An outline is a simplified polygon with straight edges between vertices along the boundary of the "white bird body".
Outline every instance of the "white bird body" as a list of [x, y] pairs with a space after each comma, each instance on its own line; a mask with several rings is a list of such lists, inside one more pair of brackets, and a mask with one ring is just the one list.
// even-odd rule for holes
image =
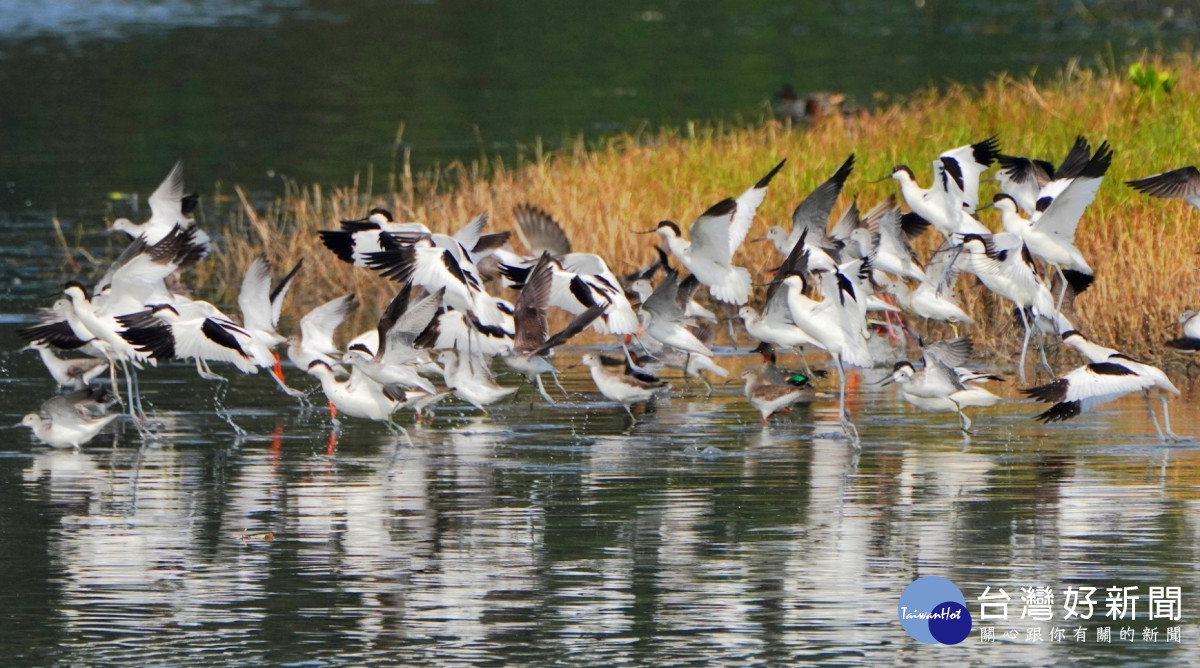
[[432, 364], [428, 351], [417, 346], [416, 340], [427, 328], [440, 307], [443, 293], [439, 291], [426, 295], [415, 303], [409, 304], [413, 286], [406, 284], [391, 301], [380, 318], [376, 328], [358, 337], [348, 345], [342, 360], [381, 385], [395, 385], [432, 395], [437, 393], [436, 388], [419, 373]]
[[632, 375], [628, 373], [616, 374], [605, 369], [597, 355], [589, 353], [583, 356], [580, 363], [588, 367], [592, 378], [600, 393], [607, 398], [620, 403], [628, 412], [630, 405], [649, 401], [670, 391], [671, 384], [652, 377]]
[[839, 374], [839, 421], [853, 443], [858, 443], [857, 429], [850, 420], [846, 407], [846, 366], [870, 366], [873, 362], [867, 339], [865, 308], [860, 304], [851, 284], [839, 273], [821, 272], [822, 301], [818, 302], [807, 297], [802, 292], [803, 286], [800, 276], [790, 275], [784, 279], [782, 289], [786, 289], [788, 304], [792, 320], [808, 334], [819, 342], [833, 358]]
[[778, 292], [783, 308], [772, 308], [769, 303], [763, 314], [748, 306], [744, 306], [739, 309], [739, 315], [747, 332], [755, 339], [778, 347], [795, 349], [804, 346], [809, 346], [824, 349], [821, 343], [807, 333], [793, 322], [787, 307], [786, 293]]
[[434, 364], [427, 355], [422, 359], [417, 359], [410, 363], [392, 363], [382, 364], [374, 363], [374, 358], [361, 349], [352, 347], [343, 355], [342, 361], [377, 383], [384, 385], [398, 385], [405, 388], [419, 390], [429, 394], [436, 394], [437, 390], [429, 381], [420, 375], [420, 370], [427, 364]]
[[63, 359], [55, 355], [47, 344], [35, 340], [29, 347], [37, 351], [42, 361], [53, 378], [59, 386], [77, 390], [82, 389], [90, 384], [92, 380], [107, 372], [110, 363], [104, 359], [90, 358]]
[[[201, 301], [191, 301], [157, 307], [150, 310], [148, 318], [139, 313], [123, 317], [121, 323], [129, 325], [121, 335], [127, 340], [138, 345], [138, 351], [159, 359], [168, 358], [196, 360], [199, 365], [214, 361], [232, 364], [242, 373], [253, 374], [260, 368], [272, 368], [276, 362], [275, 357], [264, 341], [257, 338], [210, 303]], [[160, 324], [156, 327], [152, 320], [157, 320]]]
[[725, 199], [709, 208], [690, 227], [690, 241], [683, 241], [677, 225], [668, 221], [661, 222], [656, 229], [671, 251], [698, 280], [706, 286], [715, 300], [740, 306], [748, 300], [752, 285], [750, 274], [745, 268], [732, 265], [732, 257], [746, 237], [758, 207], [762, 202], [771, 179], [782, 167], [785, 161], [780, 163], [754, 185], [735, 200]]
[[991, 406], [1001, 401], [1000, 397], [981, 387], [976, 383], [998, 378], [990, 375], [976, 373], [956, 366], [966, 362], [973, 346], [969, 338], [958, 338], [926, 345], [922, 350], [923, 367], [917, 370], [908, 360], [894, 364], [892, 377], [886, 379], [885, 384], [895, 383], [900, 387], [903, 398], [919, 409], [932, 412], [955, 412], [959, 415], [961, 428], [964, 433], [970, 433], [971, 420], [963, 412], [965, 408]]
[[1028, 261], [1023, 252], [1023, 242], [1018, 235], [1004, 234], [990, 235], [965, 235], [962, 248], [966, 257], [963, 267], [975, 276], [995, 293], [1024, 308], [1032, 307], [1045, 317], [1052, 317], [1057, 311], [1053, 297]]
[[892, 177], [900, 184], [901, 194], [911, 210], [922, 218], [928, 221], [940, 232], [947, 237], [957, 234], [987, 234], [991, 231], [979, 221], [964, 211], [961, 206], [961, 201], [957, 201], [943, 188], [936, 184], [928, 189], [921, 188], [917, 183], [910, 169], [902, 164], [893, 171]]
[[901, 281], [892, 282], [888, 287], [889, 292], [896, 296], [902, 307], [921, 317], [956, 324], [975, 324], [952, 296], [953, 285], [948, 285], [946, 289], [939, 290], [935, 279], [919, 282], [914, 291]]
[[1091, 363], [1099, 363], [1110, 362], [1119, 364], [1133, 371], [1138, 375], [1151, 381], [1154, 388], [1177, 396], [1181, 394], [1180, 390], [1175, 386], [1161, 369], [1138, 361], [1114, 349], [1103, 346], [1088, 340], [1078, 332], [1074, 330], [1068, 330], [1062, 334], [1063, 342], [1073, 347]]
[[25, 415], [19, 425], [30, 428], [35, 438], [53, 448], [80, 448], [95, 437], [103, 428], [120, 416], [116, 414], [106, 414], [108, 407], [104, 400], [105, 389], [89, 388], [54, 397], [43, 403], [41, 410], [46, 417], [33, 413]]
[[648, 298], [644, 300], [641, 311], [645, 324], [644, 330], [647, 335], [663, 344], [688, 353], [711, 357], [713, 354], [709, 346], [702, 342], [689, 330], [690, 320], [684, 316], [683, 311], [678, 302], [679, 285], [678, 274], [670, 270], [664, 279]]
[[1154, 386], [1154, 381], [1123, 364], [1105, 362], [1091, 363], [1075, 368], [1052, 383], [1023, 391], [1038, 400], [1055, 404], [1049, 409], [1034, 418], [1046, 422], [1066, 420], [1088, 411], [1100, 405], [1135, 392], [1145, 391]]
[[503, 326], [506, 318], [497, 301], [484, 290], [482, 280], [466, 249], [454, 238], [446, 235], [432, 234], [381, 252], [368, 254], [367, 262], [369, 267], [403, 284], [410, 282], [432, 292], [444, 290], [444, 301], [447, 306], [474, 314], [482, 324], [489, 326]]
[[300, 333], [288, 338], [287, 354], [292, 363], [301, 370], [307, 370], [314, 361], [321, 361], [336, 371], [338, 366], [336, 359], [340, 352], [333, 342], [333, 334], [348, 314], [358, 308], [358, 301], [353, 293], [327, 302], [309, 311], [299, 322]]
[[994, 137], [972, 144], [944, 151], [933, 163], [933, 183], [929, 189], [923, 189], [916, 182], [912, 170], [905, 165], [896, 165], [891, 177], [899, 182], [902, 195], [911, 210], [929, 222], [947, 237], [956, 234], [986, 234], [990, 231], [973, 216], [978, 204], [978, 189], [981, 175], [995, 160], [999, 152], [998, 144]]
[[[397, 393], [385, 392], [385, 386], [374, 381], [355, 369], [351, 370], [349, 379], [345, 381], [338, 381], [329, 365], [316, 360], [307, 371], [320, 381], [323, 392], [328, 400], [339, 412], [358, 418], [389, 422], [394, 411], [402, 405], [407, 398], [402, 390]], [[399, 396], [406, 399], [398, 401]]]
[[1001, 211], [1002, 224], [1006, 232], [1020, 237], [1033, 256], [1051, 265], [1066, 269], [1071, 269], [1088, 274], [1094, 273], [1079, 250], [1069, 240], [1041, 229], [1028, 220], [1021, 217], [1016, 210], [1016, 203], [1011, 197], [999, 196], [994, 207]]
[[1200, 349], [1200, 314], [1191, 310], [1187, 310], [1180, 315], [1176, 323], [1183, 326], [1181, 337], [1167, 341], [1166, 345], [1180, 352], [1187, 353], [1194, 353]]
[[29, 413], [22, 419], [21, 426], [29, 427], [36, 438], [45, 444], [55, 448], [63, 448], [70, 447], [79, 448], [91, 440], [106, 426], [121, 415], [115, 414], [92, 420], [73, 422], [59, 422], [44, 420], [37, 414]]
[[823, 301], [816, 301], [803, 294], [801, 279], [797, 276], [789, 276], [784, 281], [791, 318], [803, 331], [823, 348], [847, 365], [859, 367], [869, 367], [873, 363], [866, 341], [865, 310], [851, 297], [847, 297], [848, 305], [842, 305], [836, 274], [821, 273]]
[[[548, 305], [579, 316], [593, 304], [604, 304], [604, 314], [593, 325], [596, 331], [620, 336], [636, 333], [639, 323], [636, 313], [621, 288], [621, 283], [599, 255], [588, 253], [570, 253], [552, 258], [553, 277]], [[499, 248], [494, 253], [501, 263], [501, 273], [525, 276], [527, 270], [538, 258], [525, 258]]]
[[[195, 195], [185, 196], [183, 184], [183, 162], [178, 160], [164, 180], [150, 196], [147, 201], [151, 210], [151, 216], [145, 223], [136, 224], [126, 218], [119, 218], [113, 222], [111, 230], [124, 232], [134, 238], [142, 237], [148, 244], [153, 245], [163, 240], [177, 228], [183, 229], [194, 228], [195, 223], [191, 213], [197, 203]], [[208, 235], [201, 230], [195, 228], [192, 233], [196, 245], [206, 248], [209, 240]], [[208, 251], [204, 250], [201, 255]]]
[[[1116, 350], [1089, 341], [1076, 330], [1068, 329], [1062, 333], [1063, 342], [1073, 347], [1090, 362], [1073, 370], [1051, 383], [1022, 391], [1035, 399], [1054, 405], [1034, 418], [1044, 422], [1062, 421], [1072, 418], [1097, 406], [1135, 392], [1144, 392], [1151, 419], [1161, 439], [1174, 441], [1183, 440], [1171, 430], [1167, 395], [1179, 395], [1180, 391], [1159, 368], [1138, 361]], [[1150, 402], [1151, 392], [1159, 398], [1164, 412], [1164, 422], [1161, 429]], [[1070, 323], [1060, 316], [1060, 327], [1069, 327]]]
[[146, 353], [140, 351], [120, 336], [122, 326], [113, 315], [101, 315], [79, 285], [71, 285], [64, 292], [69, 300], [79, 323], [88, 331], [95, 340], [93, 344], [101, 348], [110, 360], [124, 360], [138, 363], [147, 362], [154, 363]]
[[489, 369], [481, 363], [476, 363], [469, 359], [463, 361], [454, 350], [443, 350], [439, 355], [437, 360], [443, 369], [445, 384], [458, 398], [486, 412], [486, 406], [496, 402], [516, 392], [518, 388], [510, 388], [499, 386], [495, 381]]

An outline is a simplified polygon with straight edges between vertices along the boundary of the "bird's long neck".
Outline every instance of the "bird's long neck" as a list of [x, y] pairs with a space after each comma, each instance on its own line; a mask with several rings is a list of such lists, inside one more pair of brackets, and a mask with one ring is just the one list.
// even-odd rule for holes
[[1031, 223], [1014, 211], [1003, 211], [1001, 217], [1002, 226], [1006, 232], [1020, 235], [1022, 231], [1031, 227]]

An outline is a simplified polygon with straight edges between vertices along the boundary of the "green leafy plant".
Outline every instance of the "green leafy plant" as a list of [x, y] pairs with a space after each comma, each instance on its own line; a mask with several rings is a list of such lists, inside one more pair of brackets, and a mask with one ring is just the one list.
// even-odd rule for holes
[[1159, 71], [1152, 65], [1146, 65], [1139, 62], [1132, 64], [1129, 68], [1129, 77], [1133, 84], [1156, 100], [1162, 95], [1171, 93], [1178, 80], [1178, 75], [1167, 71]]

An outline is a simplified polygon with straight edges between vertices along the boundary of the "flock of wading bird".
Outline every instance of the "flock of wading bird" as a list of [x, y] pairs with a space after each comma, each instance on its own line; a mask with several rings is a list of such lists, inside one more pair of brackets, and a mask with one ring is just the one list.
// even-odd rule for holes
[[[965, 410], [1001, 400], [982, 385], [999, 377], [970, 369], [971, 339], [958, 336], [958, 327], [976, 325], [956, 302], [960, 271], [1013, 304], [1024, 330], [1017, 372], [1023, 384], [1031, 338], [1052, 381], [1021, 392], [1051, 406], [1035, 418], [1047, 422], [1066, 420], [1126, 394], [1142, 392], [1160, 438], [1176, 440], [1169, 421], [1168, 396], [1180, 392], [1161, 370], [1086, 338], [1062, 313], [1064, 298], [1087, 290], [1094, 273], [1074, 243], [1077, 227], [1112, 161], [1111, 147], [1078, 138], [1061, 164], [1001, 154], [995, 137], [946, 151], [933, 161], [932, 184], [922, 189], [912, 169], [901, 164], [891, 171], [909, 213], [892, 196], [863, 215], [852, 203], [831, 228], [829, 218], [855, 163], [853, 154], [794, 210], [791, 228], [771, 227], [766, 234], [784, 260], [771, 270], [761, 307], [751, 307], [752, 273], [733, 262], [783, 161], [741, 195], [716, 202], [692, 223], [687, 239], [674, 221], [657, 224], [658, 262], [619, 278], [597, 254], [575, 251], [559, 223], [531, 204], [516, 206], [514, 228], [527, 254], [515, 252], [508, 232], [486, 233], [483, 214], [452, 234], [435, 233], [420, 222], [398, 222], [383, 208], [319, 234], [336, 258], [396, 281], [400, 288], [373, 328], [341, 348], [334, 345], [334, 331], [359, 302], [349, 293], [309, 311], [292, 337], [276, 331], [281, 307], [301, 263], [275, 283], [266, 259], [256, 259], [247, 270], [238, 299], [241, 323], [212, 304], [189, 297], [178, 276], [208, 254], [208, 237], [194, 222], [197, 195], [185, 195], [179, 163], [149, 199], [151, 217], [141, 225], [121, 218], [111, 226], [134, 239], [92, 288], [70, 281], [57, 301], [21, 332], [60, 385], [75, 390], [54, 398], [21, 422], [52, 447], [81, 446], [117, 416], [107, 411], [120, 403], [144, 436], [154, 432], [139, 395], [137, 370], [172, 360], [193, 360], [201, 378], [219, 381], [209, 364], [226, 362], [246, 374], [267, 368], [282, 391], [303, 400], [305, 393], [287, 386], [275, 348], [285, 344], [290, 362], [319, 381], [332, 413], [385, 422], [396, 434], [408, 434], [393, 418], [399, 409], [422, 412], [450, 395], [483, 411], [518, 390], [498, 384], [491, 369], [497, 356], [535, 385], [546, 402], [555, 403], [542, 381], [547, 374], [561, 390], [552, 351], [588, 327], [615, 337], [621, 356], [582, 355], [598, 390], [635, 418], [630, 406], [670, 393], [672, 386], [656, 374], [673, 367], [692, 377], [728, 375], [712, 358], [717, 315], [695, 299], [703, 286], [713, 307], [724, 311], [733, 348], [733, 308], [765, 361], [743, 372], [745, 395], [763, 420], [816, 397], [812, 382], [825, 373], [776, 367], [775, 351], [817, 349], [829, 354], [838, 378], [838, 417], [847, 438], [857, 446], [859, 436], [846, 408], [846, 368], [885, 364], [872, 339], [915, 340], [920, 347], [921, 365], [899, 360], [883, 382], [896, 384], [905, 399], [921, 410], [958, 413], [962, 432], [971, 433]], [[1190, 166], [1128, 183], [1151, 196], [1185, 199], [1200, 209], [1200, 172]], [[1059, 376], [1049, 367], [1042, 342], [1049, 334], [1078, 351], [1087, 362]], [[905, 315], [949, 323], [957, 338], [926, 343], [905, 322]], [[1183, 335], [1165, 344], [1184, 353], [1200, 349], [1200, 318], [1188, 311], [1179, 318]], [[945, 241], [922, 263], [910, 244], [931, 226]], [[979, 183], [995, 162], [1000, 193], [985, 207], [979, 206]], [[552, 306], [572, 316], [563, 330], [550, 334], [547, 313]], [[983, 208], [997, 209], [1004, 232], [994, 232], [975, 216]], [[104, 374], [110, 378], [112, 393], [89, 385]], [[84, 352], [88, 357], [60, 359], [54, 348]], [[513, 302], [493, 295], [502, 289], [515, 291]], [[1150, 395], [1163, 404], [1161, 428]]]

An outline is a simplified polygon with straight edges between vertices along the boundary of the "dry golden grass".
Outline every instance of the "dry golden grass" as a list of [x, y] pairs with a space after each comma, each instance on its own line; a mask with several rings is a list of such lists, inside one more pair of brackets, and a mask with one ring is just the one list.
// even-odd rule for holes
[[[1077, 134], [1113, 144], [1116, 157], [1097, 198], [1081, 222], [1077, 242], [1096, 272], [1096, 283], [1068, 312], [1082, 330], [1099, 341], [1150, 357], [1161, 351], [1168, 326], [1182, 309], [1198, 305], [1200, 213], [1182, 202], [1153, 199], [1130, 190], [1123, 181], [1200, 161], [1199, 72], [1195, 58], [1183, 55], [1155, 63], [1180, 75], [1175, 92], [1156, 98], [1132, 85], [1127, 76], [1070, 68], [1048, 84], [1002, 76], [976, 90], [961, 87], [920, 92], [867, 118], [850, 121], [835, 118], [811, 130], [765, 121], [750, 127], [701, 126], [614, 137], [589, 147], [580, 139], [569, 150], [541, 153], [515, 168], [499, 164], [453, 165], [430, 176], [413, 176], [407, 167], [392, 178], [395, 192], [377, 193], [361, 185], [332, 189], [294, 186], [265, 209], [246, 202], [207, 218], [227, 221], [221, 246], [196, 279], [203, 286], [211, 276], [238, 276], [252, 256], [264, 250], [280, 266], [304, 257], [303, 290], [293, 292], [287, 309], [292, 318], [320, 302], [352, 290], [365, 298], [367, 319], [396, 286], [337, 261], [323, 247], [315, 231], [336, 226], [338, 218], [360, 218], [371, 205], [389, 207], [402, 220], [419, 220], [438, 230], [452, 230], [483, 210], [491, 213], [490, 230], [511, 229], [513, 205], [530, 201], [552, 212], [565, 225], [576, 249], [602, 254], [617, 272], [642, 265], [653, 257], [653, 237], [632, 234], [665, 218], [686, 224], [710, 204], [743, 191], [782, 158], [789, 159], [757, 214], [751, 238], [773, 224], [788, 224], [793, 207], [852, 152], [859, 160], [835, 215], [856, 195], [864, 210], [897, 190], [893, 181], [869, 184], [899, 163], [910, 164], [922, 180], [939, 151], [996, 134], [1004, 152], [1059, 161]], [[970, 333], [991, 352], [1008, 356], [1019, 344], [1007, 308], [966, 277], [960, 287], [967, 310], [985, 324]], [[735, 259], [764, 281], [763, 270], [777, 260], [766, 244], [747, 244]], [[984, 222], [998, 230], [998, 215], [983, 211]], [[980, 201], [989, 201], [995, 184], [985, 183]], [[925, 253], [934, 243], [932, 230], [920, 244]]]

